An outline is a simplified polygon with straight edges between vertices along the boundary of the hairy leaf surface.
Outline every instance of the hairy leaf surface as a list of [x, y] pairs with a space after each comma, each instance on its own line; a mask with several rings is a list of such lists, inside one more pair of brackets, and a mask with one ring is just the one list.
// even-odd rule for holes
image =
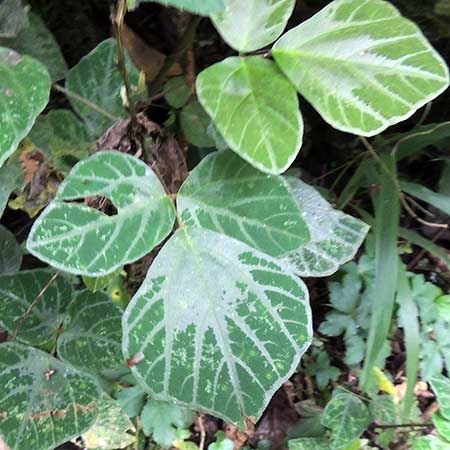
[[284, 255], [309, 241], [309, 233], [306, 224], [301, 215], [298, 205], [287, 184], [281, 177], [263, 174], [245, 162], [230, 150], [209, 155], [195, 168], [180, 190], [177, 203], [183, 222], [188, 225], [195, 225], [236, 238], [257, 249], [273, 256]]
[[[137, 260], [149, 252], [169, 234], [174, 224], [174, 210], [172, 202], [154, 172], [143, 162], [129, 155], [114, 151], [102, 151], [77, 164], [61, 185], [55, 199], [46, 209], [34, 224], [27, 242], [27, 249], [37, 257], [53, 266], [70, 273], [92, 276], [102, 276], [112, 272], [126, 264]], [[110, 216], [82, 204], [65, 201], [94, 196], [103, 196], [109, 199], [117, 209], [117, 214]]]
[[311, 241], [288, 255], [284, 260], [293, 266], [299, 276], [308, 277], [317, 277], [328, 276], [336, 272], [339, 267], [353, 258], [367, 235], [369, 226], [360, 220], [335, 209], [323, 198], [317, 190], [298, 179], [293, 177], [286, 177], [297, 200], [304, 219], [311, 233]]
[[[20, 329], [17, 339], [30, 345], [43, 346], [54, 342], [58, 328], [65, 316], [66, 309], [71, 301], [73, 293], [71, 283], [63, 276], [59, 276], [46, 290], [41, 298], [33, 308], [26, 321]], [[46, 269], [37, 269], [30, 271], [22, 271], [17, 274], [0, 276], [0, 325], [12, 335], [30, 305], [47, 285], [55, 273]]]
[[51, 82], [50, 77], [45, 67], [38, 61], [28, 56], [22, 56], [9, 48], [0, 47], [0, 126], [1, 130], [0, 137], [0, 168], [5, 161], [16, 149], [21, 141], [29, 132], [38, 116], [48, 103]]
[[12, 275], [16, 274], [19, 270], [22, 262], [22, 251], [14, 236], [7, 228], [0, 224], [0, 275]]
[[337, 129], [365, 136], [374, 136], [388, 127], [407, 118], [446, 89], [449, 82], [448, 68], [414, 23], [401, 16], [398, 10], [388, 2], [381, 0], [335, 0], [313, 17], [287, 33], [274, 45], [273, 54], [276, 62], [301, 93], [318, 111], [327, 122]]
[[[127, 116], [120, 93], [123, 86], [123, 80], [117, 65], [117, 45], [115, 39], [107, 39], [101, 43], [88, 54], [75, 66], [69, 71], [66, 80], [66, 88], [103, 109], [111, 117], [94, 110], [89, 106], [72, 97], [68, 97], [72, 106], [85, 122], [87, 129], [92, 137], [98, 138], [115, 122], [114, 117], [123, 118]], [[139, 72], [127, 57], [126, 65], [131, 84], [138, 86]]]
[[97, 403], [100, 396], [100, 389], [94, 379], [87, 375], [79, 372], [42, 351], [15, 343], [8, 343], [0, 345], [0, 384], [2, 388], [0, 395], [0, 433], [11, 450], [53, 450], [59, 445], [84, 432], [93, 424], [97, 414]]
[[111, 371], [125, 366], [121, 351], [121, 342], [122, 338], [121, 323], [122, 311], [118, 305], [112, 301], [107, 294], [100, 292], [94, 293], [87, 290], [80, 292], [68, 308], [64, 324], [64, 330], [58, 340], [58, 354], [61, 359], [79, 369], [89, 372], [106, 375]]
[[264, 47], [276, 40], [281, 34], [285, 28], [288, 20], [292, 13], [295, 5], [295, 0], [225, 0], [225, 11], [212, 15], [212, 20], [215, 26], [225, 41], [236, 50], [242, 52], [251, 52]]
[[211, 231], [188, 227], [179, 230], [168, 242], [155, 259], [142, 286], [130, 303], [123, 317], [124, 340], [123, 349], [127, 358], [142, 352], [145, 359], [132, 368], [132, 373], [151, 395], [158, 400], [173, 401], [190, 408], [207, 412], [245, 428], [245, 417], [259, 418], [273, 394], [294, 371], [311, 340], [311, 317], [306, 286], [289, 269], [276, 260], [255, 250], [241, 242]]
[[271, 61], [256, 57], [241, 58], [231, 57], [204, 70], [197, 78], [197, 92], [199, 100], [214, 122], [217, 128], [231, 149], [255, 167], [267, 173], [279, 174], [287, 169], [294, 160], [302, 145], [303, 123], [299, 110], [298, 98], [295, 89]]

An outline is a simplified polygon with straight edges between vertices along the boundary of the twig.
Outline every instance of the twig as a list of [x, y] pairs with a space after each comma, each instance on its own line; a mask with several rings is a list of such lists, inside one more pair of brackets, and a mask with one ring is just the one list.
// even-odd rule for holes
[[389, 429], [390, 428], [424, 428], [429, 427], [434, 425], [430, 423], [421, 424], [417, 423], [412, 423], [410, 424], [403, 424], [383, 425], [376, 425], [375, 428]]
[[132, 91], [125, 60], [125, 54], [123, 42], [123, 30], [124, 20], [127, 9], [126, 0], [118, 0], [117, 12], [114, 21], [114, 28], [118, 51], [118, 59], [117, 64], [123, 80], [127, 98], [127, 106], [130, 113], [132, 129], [136, 129], [137, 125], [136, 110], [132, 97]]
[[203, 414], [201, 413], [199, 413], [198, 419], [198, 423], [200, 430], [200, 441], [199, 448], [200, 450], [204, 450], [204, 448], [206, 437], [206, 433], [203, 421]]
[[158, 74], [151, 84], [150, 83], [149, 91], [151, 95], [161, 90], [161, 87], [170, 69], [173, 65], [187, 50], [191, 45], [195, 37], [196, 31], [198, 26], [202, 19], [202, 16], [194, 16], [191, 20], [185, 32], [181, 38], [179, 43], [175, 49], [166, 59], [163, 66]]
[[17, 325], [11, 338], [11, 342], [15, 340], [21, 328], [29, 317], [33, 309], [42, 298], [46, 292], [62, 272], [56, 272], [49, 281], [39, 293], [33, 301], [29, 306], [20, 321]]
[[94, 111], [106, 117], [115, 122], [119, 121], [122, 119], [111, 114], [107, 111], [95, 104], [83, 97], [71, 91], [70, 91], [55, 83], [51, 85], [53, 89], [64, 94], [68, 97], [71, 97], [76, 100], [85, 105]]
[[[410, 272], [428, 251], [424, 249], [422, 249], [412, 261], [408, 264], [407, 268]], [[440, 229], [433, 237], [430, 242], [434, 243], [435, 242], [441, 237], [444, 232], [444, 229]]]

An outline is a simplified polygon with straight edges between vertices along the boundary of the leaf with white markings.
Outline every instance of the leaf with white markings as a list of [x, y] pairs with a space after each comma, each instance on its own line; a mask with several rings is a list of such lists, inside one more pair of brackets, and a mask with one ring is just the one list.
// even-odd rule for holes
[[13, 234], [6, 228], [0, 224], [0, 275], [13, 275], [17, 273], [20, 269], [22, 261], [22, 251]]
[[293, 11], [295, 4], [295, 0], [225, 0], [225, 11], [211, 15], [213, 23], [225, 41], [236, 50], [242, 52], [251, 52], [263, 48], [277, 39], [281, 34], [285, 28], [289, 18]]
[[[99, 277], [113, 272], [124, 265], [135, 261], [148, 253], [171, 232], [175, 217], [173, 204], [154, 172], [143, 162], [129, 155], [114, 151], [102, 151], [76, 165], [61, 185], [55, 199], [45, 210], [34, 224], [27, 241], [27, 249], [37, 257], [53, 266], [70, 273]], [[117, 214], [110, 216], [79, 203], [65, 202], [96, 195], [109, 198], [117, 209]]]
[[[123, 105], [121, 90], [123, 86], [123, 80], [117, 65], [117, 44], [115, 39], [107, 39], [101, 43], [88, 54], [75, 66], [68, 72], [66, 80], [66, 89], [80, 96], [103, 109], [104, 113], [97, 112], [84, 103], [69, 96], [70, 101], [74, 109], [84, 121], [87, 129], [92, 137], [99, 138], [115, 121], [115, 117], [126, 118], [127, 112]], [[134, 86], [138, 86], [139, 72], [127, 57], [126, 65], [130, 81]]]
[[245, 416], [257, 421], [273, 394], [295, 371], [303, 354], [311, 342], [312, 325], [307, 288], [289, 269], [273, 258], [257, 251], [239, 241], [208, 230], [186, 227], [177, 231], [163, 248], [154, 261], [142, 286], [130, 303], [123, 317], [124, 340], [122, 349], [128, 358], [142, 351], [143, 360], [131, 368], [133, 374], [152, 396], [159, 400], [169, 401], [210, 413], [245, 429]]
[[298, 205], [287, 184], [281, 177], [263, 174], [230, 151], [225, 151], [210, 155], [202, 160], [186, 181], [179, 192], [177, 204], [183, 222], [187, 225], [195, 225], [219, 232], [240, 240], [251, 246], [272, 256], [284, 255], [309, 241], [309, 232], [306, 224], [301, 215]]
[[22, 56], [9, 48], [0, 47], [0, 120], [1, 124], [0, 143], [0, 167], [16, 149], [21, 141], [28, 133], [32, 127], [37, 117], [43, 110], [48, 102], [51, 84], [50, 77], [45, 67], [38, 61], [28, 56]]
[[332, 449], [328, 440], [324, 438], [299, 438], [297, 439], [293, 439], [288, 441], [288, 446], [289, 450], [332, 450]]
[[112, 371], [125, 366], [121, 351], [121, 341], [122, 337], [121, 326], [122, 311], [118, 305], [112, 301], [108, 295], [102, 292], [92, 293], [86, 290], [79, 293], [69, 307], [64, 322], [64, 330], [58, 340], [58, 354], [61, 359], [79, 369], [106, 376]]
[[370, 415], [368, 410], [364, 403], [358, 398], [352, 394], [348, 393], [339, 393], [331, 399], [324, 411], [321, 424], [332, 430], [332, 437], [331, 447], [335, 450], [344, 448], [358, 438], [370, 423]]
[[432, 387], [438, 399], [440, 408], [440, 413], [448, 420], [450, 420], [450, 379], [444, 376], [439, 374], [432, 377], [430, 381]]
[[272, 53], [276, 62], [301, 93], [318, 111], [327, 122], [337, 129], [364, 136], [372, 136], [409, 117], [422, 106], [435, 98], [447, 88], [449, 81], [448, 69], [443, 60], [431, 46], [417, 26], [402, 16], [394, 6], [384, 0], [335, 0], [313, 17], [287, 33], [276, 43]]
[[231, 57], [204, 70], [197, 78], [197, 92], [200, 103], [211, 117], [219, 131], [230, 148], [255, 167], [264, 172], [275, 174], [280, 174], [288, 168], [301, 148], [303, 135], [303, 122], [299, 110], [298, 98], [294, 87], [283, 75], [272, 61], [256, 57]]
[[79, 372], [42, 351], [15, 343], [7, 343], [0, 346], [0, 384], [2, 388], [0, 395], [0, 433], [8, 446], [14, 450], [52, 450], [65, 442], [89, 429], [95, 421], [97, 414], [97, 405], [101, 390], [94, 379], [87, 375]]
[[[153, 0], [164, 5], [186, 10], [196, 14], [207, 15], [223, 10], [224, 8], [223, 0]], [[141, 3], [145, 2], [150, 0], [127, 0], [129, 7], [132, 9]]]
[[[46, 346], [54, 343], [58, 328], [65, 316], [66, 310], [72, 299], [73, 292], [71, 283], [63, 276], [59, 276], [45, 291], [39, 301], [33, 308], [26, 321], [20, 329], [17, 339], [28, 344], [38, 346]], [[12, 335], [31, 304], [48, 284], [55, 273], [44, 268], [30, 271], [23, 271], [13, 275], [0, 275], [0, 325]]]
[[300, 277], [319, 277], [328, 276], [336, 272], [339, 267], [353, 258], [367, 235], [369, 226], [358, 219], [334, 209], [320, 194], [317, 190], [294, 177], [286, 177], [299, 204], [302, 213], [311, 233], [311, 241], [285, 257], [287, 263], [291, 264]]

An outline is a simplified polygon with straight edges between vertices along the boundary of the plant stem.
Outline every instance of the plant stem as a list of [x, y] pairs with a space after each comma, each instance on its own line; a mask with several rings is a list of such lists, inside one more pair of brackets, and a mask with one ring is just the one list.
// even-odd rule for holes
[[119, 0], [118, 2], [116, 15], [114, 21], [114, 27], [118, 50], [118, 60], [117, 64], [123, 80], [126, 92], [128, 106], [127, 106], [130, 113], [132, 129], [136, 129], [137, 124], [136, 113], [136, 109], [132, 97], [132, 91], [125, 60], [125, 54], [123, 42], [123, 30], [124, 20], [127, 9], [126, 0]]
[[66, 89], [55, 83], [51, 85], [53, 89], [64, 94], [68, 97], [70, 97], [82, 103], [94, 111], [106, 117], [115, 122], [116, 122], [122, 119], [111, 114], [107, 111], [95, 104], [81, 96], [73, 92]]
[[413, 423], [409, 424], [404, 424], [384, 425], [376, 425], [375, 428], [389, 429], [390, 428], [419, 428], [417, 427], [424, 428], [432, 426], [434, 425], [430, 423], [420, 424], [416, 423]]
[[185, 32], [181, 38], [179, 43], [175, 49], [166, 59], [163, 66], [160, 71], [156, 77], [150, 85], [149, 89], [150, 95], [154, 95], [161, 90], [161, 88], [170, 69], [177, 60], [185, 53], [187, 49], [191, 46], [196, 34], [197, 28], [202, 19], [202, 16], [194, 16], [191, 20]]
[[42, 298], [46, 292], [53, 283], [58, 277], [62, 272], [56, 272], [49, 281], [39, 293], [33, 301], [29, 306], [20, 321], [17, 325], [11, 338], [11, 342], [15, 340], [20, 330], [26, 321], [29, 317], [33, 309]]

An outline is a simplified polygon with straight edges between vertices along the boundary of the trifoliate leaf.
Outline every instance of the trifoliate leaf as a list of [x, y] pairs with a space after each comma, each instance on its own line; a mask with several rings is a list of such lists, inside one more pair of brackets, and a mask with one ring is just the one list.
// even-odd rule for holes
[[[92, 276], [103, 276], [113, 272], [128, 263], [134, 262], [149, 252], [169, 234], [174, 224], [174, 209], [173, 204], [154, 172], [143, 162], [129, 155], [114, 151], [101, 151], [76, 165], [61, 185], [55, 199], [45, 210], [34, 224], [27, 241], [27, 249], [37, 257], [53, 266], [70, 273]], [[110, 200], [117, 209], [117, 214], [110, 216], [79, 203], [67, 202], [95, 195], [104, 196]]]

